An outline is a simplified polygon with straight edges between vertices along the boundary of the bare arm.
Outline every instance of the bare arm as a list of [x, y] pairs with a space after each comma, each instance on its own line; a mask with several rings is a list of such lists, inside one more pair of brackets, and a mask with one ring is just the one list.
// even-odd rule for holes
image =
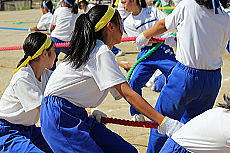
[[54, 30], [56, 26], [52, 24], [50, 26], [50, 33]]
[[144, 31], [143, 34], [145, 37], [145, 38], [149, 39], [154, 36], [161, 34], [167, 31], [166, 27], [165, 26], [165, 19], [162, 19], [160, 20], [150, 28]]
[[120, 94], [125, 98], [127, 102], [131, 104], [136, 110], [144, 115], [149, 118], [149, 119], [154, 121], [159, 124], [161, 123], [164, 117], [163, 115], [158, 112], [143, 98], [137, 93], [133, 90], [132, 89], [127, 82], [122, 83], [117, 85], [115, 85], [115, 87]]

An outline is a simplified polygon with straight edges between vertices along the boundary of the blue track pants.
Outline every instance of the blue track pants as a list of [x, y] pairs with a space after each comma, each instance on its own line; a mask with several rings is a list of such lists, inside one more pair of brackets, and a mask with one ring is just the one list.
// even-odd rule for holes
[[[184, 65], [178, 62], [167, 79], [167, 83], [163, 88], [159, 96], [158, 100], [156, 104], [155, 109], [165, 116], [181, 121], [183, 123], [187, 122], [196, 116], [213, 107], [221, 85], [221, 69], [211, 71], [207, 70], [200, 70], [191, 68]], [[151, 129], [148, 146], [147, 153], [159, 153], [164, 143], [167, 139], [167, 137], [158, 133], [156, 129]]]
[[[161, 70], [162, 73], [167, 77], [171, 70], [175, 65], [176, 63], [175, 54], [173, 53], [173, 49], [167, 45], [162, 44], [158, 49], [145, 59], [138, 64], [135, 69], [129, 82], [131, 88], [139, 94], [142, 95], [142, 89], [154, 73], [157, 69]], [[139, 59], [141, 57], [156, 45], [156, 44], [151, 45], [153, 46], [148, 46], [144, 47], [138, 55], [137, 59]], [[131, 115], [140, 114], [139, 112], [135, 110], [131, 105], [130, 108], [130, 113]], [[169, 53], [165, 53], [167, 52], [171, 52], [171, 54]]]
[[0, 120], [0, 152], [9, 153], [29, 153], [27, 152], [41, 153], [45, 152], [48, 153], [52, 153], [52, 151], [46, 142], [43, 136], [42, 135], [40, 127], [36, 127], [35, 125], [31, 126], [27, 126], [15, 124], [13, 124], [5, 120], [1, 119]]
[[55, 153], [117, 153], [137, 153], [137, 150], [130, 144], [118, 135], [107, 128], [102, 123], [98, 123], [94, 118], [89, 118], [87, 113], [85, 109], [77, 106], [62, 98], [51, 96], [47, 97], [43, 98], [41, 109], [41, 122], [42, 132], [46, 140]]

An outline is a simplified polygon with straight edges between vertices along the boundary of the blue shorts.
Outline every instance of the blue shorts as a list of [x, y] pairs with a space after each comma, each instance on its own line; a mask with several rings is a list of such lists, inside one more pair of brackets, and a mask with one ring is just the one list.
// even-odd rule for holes
[[168, 138], [168, 139], [162, 148], [160, 152], [161, 153], [191, 153], [185, 149], [185, 148], [181, 146], [177, 143], [171, 138]]
[[[178, 62], [167, 79], [166, 85], [163, 88], [159, 96], [158, 100], [156, 104], [155, 109], [163, 115], [180, 121], [184, 124], [196, 116], [200, 114], [213, 107], [221, 85], [221, 69], [213, 70], [200, 70], [191, 68], [184, 65]], [[151, 129], [147, 153], [158, 153], [164, 144], [167, 139], [167, 137], [158, 133], [156, 129]]]
[[107, 128], [102, 123], [98, 123], [94, 118], [89, 118], [87, 113], [85, 109], [77, 106], [62, 98], [57, 97], [53, 96], [48, 96], [43, 99], [41, 107], [41, 122], [42, 132], [46, 140], [55, 153], [69, 153], [73, 152], [86, 153], [137, 153], [137, 150], [130, 144], [118, 135]]
[[35, 125], [31, 126], [28, 126], [13, 124], [5, 120], [1, 119], [0, 120], [0, 152], [9, 153], [22, 153], [29, 152], [44, 153], [42, 152], [52, 153], [52, 151], [46, 142], [41, 133], [41, 131], [40, 127], [36, 127]]

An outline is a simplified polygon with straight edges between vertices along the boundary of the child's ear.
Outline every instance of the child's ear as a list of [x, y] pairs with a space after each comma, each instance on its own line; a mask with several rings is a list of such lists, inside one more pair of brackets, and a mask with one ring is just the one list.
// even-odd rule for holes
[[115, 27], [113, 23], [109, 22], [106, 26], [107, 30], [111, 32], [113, 31]]
[[44, 57], [49, 55], [48, 54], [47, 50], [44, 50], [41, 55]]

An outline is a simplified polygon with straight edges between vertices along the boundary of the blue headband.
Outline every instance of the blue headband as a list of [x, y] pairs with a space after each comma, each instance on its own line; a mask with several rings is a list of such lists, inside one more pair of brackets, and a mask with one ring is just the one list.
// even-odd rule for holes
[[48, 12], [52, 12], [51, 11], [46, 5], [46, 2], [44, 0], [43, 3], [43, 7], [47, 9]]
[[[215, 14], [219, 14], [218, 9], [216, 8], [220, 8], [221, 11], [224, 16], [225, 14], [221, 6], [220, 0], [212, 0], [212, 3], [214, 11]], [[216, 6], [215, 1], [217, 1], [217, 5]]]
[[63, 1], [68, 4], [69, 5], [71, 6], [69, 7], [73, 7], [73, 5], [69, 2], [66, 0]]

